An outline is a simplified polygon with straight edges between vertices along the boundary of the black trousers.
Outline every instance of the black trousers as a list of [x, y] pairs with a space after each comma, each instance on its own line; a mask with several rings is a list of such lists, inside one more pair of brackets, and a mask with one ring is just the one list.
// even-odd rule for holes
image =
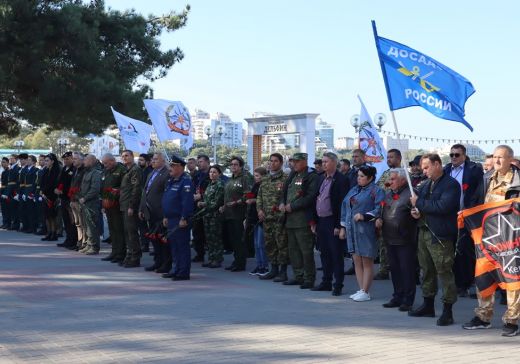
[[198, 257], [204, 257], [205, 253], [206, 241], [204, 229], [204, 223], [202, 218], [193, 221], [192, 233], [193, 237], [192, 241], [193, 243], [193, 247]]
[[10, 226], [11, 220], [9, 206], [10, 201], [9, 203], [6, 199], [2, 199], [0, 200], [3, 223], [3, 225], [8, 226]]
[[320, 248], [320, 255], [323, 272], [322, 282], [327, 283], [331, 283], [334, 276], [334, 287], [339, 288], [343, 288], [344, 274], [344, 241], [340, 240], [339, 237], [334, 235], [334, 219], [331, 215], [330, 217], [319, 217], [316, 229], [317, 243]]
[[17, 200], [11, 199], [9, 205], [11, 221], [11, 228], [14, 229], [18, 229], [20, 225], [19, 208], [19, 204]]
[[[156, 239], [151, 240], [154, 251], [154, 264], [157, 268], [166, 269], [170, 272], [172, 265], [172, 258], [169, 243], [161, 243]], [[147, 224], [149, 228], [149, 231], [158, 231], [161, 230], [156, 227], [162, 223], [162, 218], [157, 218], [149, 220], [148, 219]]]
[[74, 223], [73, 215], [72, 214], [72, 210], [70, 206], [70, 200], [62, 197], [61, 200], [62, 217], [64, 226], [64, 229], [66, 233], [66, 241], [71, 245], [76, 245], [78, 239], [77, 234], [77, 229]]
[[455, 277], [455, 281], [457, 288], [464, 289], [471, 287], [474, 281], [475, 267], [476, 261], [474, 243], [469, 233], [466, 229], [461, 229], [459, 232], [459, 239], [456, 246], [456, 251], [453, 269]]
[[240, 269], [245, 269], [246, 265], [246, 247], [243, 240], [244, 232], [243, 220], [239, 219], [228, 219], [224, 221], [225, 237], [230, 240], [230, 242], [233, 248], [234, 256], [234, 260], [232, 265]]
[[394, 300], [402, 304], [413, 305], [416, 289], [416, 278], [417, 246], [412, 243], [405, 245], [388, 245], [387, 255], [388, 257], [392, 281], [394, 290], [393, 297]]

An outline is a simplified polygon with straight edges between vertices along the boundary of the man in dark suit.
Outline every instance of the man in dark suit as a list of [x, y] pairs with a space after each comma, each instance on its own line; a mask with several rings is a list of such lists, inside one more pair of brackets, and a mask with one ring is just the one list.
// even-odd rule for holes
[[[470, 161], [466, 154], [466, 149], [464, 145], [460, 144], [456, 144], [451, 147], [450, 154], [451, 163], [448, 163], [444, 168], [444, 172], [448, 175], [457, 180], [461, 189], [460, 210], [466, 209], [478, 205], [478, 188], [483, 176], [483, 169], [481, 165], [474, 162]], [[459, 230], [459, 238], [456, 245], [456, 252], [454, 264], [454, 272], [457, 289], [459, 297], [464, 297], [468, 296], [468, 292], [474, 281], [475, 258], [474, 243], [469, 232], [465, 229]]]
[[359, 168], [364, 165], [366, 165], [365, 160], [365, 156], [366, 154], [364, 150], [360, 149], [355, 149], [352, 153], [352, 166], [349, 170], [346, 175], [349, 181], [349, 188], [351, 188], [358, 185], [357, 180], [357, 179]]
[[[168, 168], [166, 164], [165, 156], [161, 153], [157, 153], [153, 155], [152, 162], [153, 171], [148, 176], [145, 182], [140, 202], [139, 211], [139, 218], [147, 223], [149, 232], [157, 230], [162, 222], [163, 215], [162, 204], [162, 198], [169, 175]], [[144, 269], [148, 271], [155, 271], [158, 273], [168, 273], [171, 269], [172, 259], [168, 245], [155, 239], [152, 242], [154, 249], [154, 264]]]
[[[320, 249], [320, 255], [323, 271], [322, 282], [318, 285], [311, 289], [314, 291], [333, 291], [333, 296], [340, 296], [342, 290], [344, 278], [344, 259], [343, 257], [344, 245], [339, 239], [341, 207], [342, 202], [349, 189], [349, 182], [347, 177], [337, 170], [338, 158], [336, 154], [328, 152], [323, 155], [322, 162], [324, 173], [321, 178], [318, 196], [316, 202], [316, 216], [317, 224], [312, 227], [313, 231], [317, 237], [317, 242]], [[334, 275], [334, 290], [332, 284], [332, 279]]]

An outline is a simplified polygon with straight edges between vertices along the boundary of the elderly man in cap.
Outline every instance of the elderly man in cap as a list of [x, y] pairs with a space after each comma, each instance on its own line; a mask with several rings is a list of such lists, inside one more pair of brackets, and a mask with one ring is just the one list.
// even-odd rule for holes
[[134, 161], [134, 153], [130, 150], [125, 150], [122, 154], [123, 163], [126, 168], [126, 172], [121, 180], [119, 201], [120, 209], [123, 217], [123, 221], [127, 251], [124, 261], [119, 264], [126, 268], [140, 267], [141, 252], [141, 248], [138, 231], [139, 226], [138, 215], [141, 193], [141, 188], [142, 170]]
[[414, 188], [418, 187], [420, 183], [427, 179], [427, 178], [424, 174], [421, 167], [421, 161], [422, 155], [416, 155], [413, 160], [409, 162], [410, 172], [410, 177], [412, 185], [413, 189]]
[[285, 225], [288, 237], [289, 256], [293, 270], [293, 278], [283, 283], [285, 285], [300, 285], [300, 289], [310, 289], [314, 287], [316, 273], [316, 269], [314, 259], [314, 237], [310, 226], [315, 225], [314, 214], [319, 185], [319, 177], [313, 169], [309, 169], [307, 160], [309, 156], [305, 153], [295, 153], [293, 157], [294, 171], [284, 184], [284, 191], [281, 203], [279, 207], [280, 211], [285, 213]]
[[173, 259], [173, 266], [172, 271], [163, 275], [166, 278], [170, 278], [174, 281], [190, 280], [191, 261], [190, 236], [192, 225], [192, 218], [194, 207], [194, 190], [190, 175], [184, 171], [187, 162], [173, 154], [170, 164], [170, 178], [167, 183], [162, 199], [162, 205], [164, 217], [163, 222], [164, 226], [168, 229], [168, 242], [170, 246]]

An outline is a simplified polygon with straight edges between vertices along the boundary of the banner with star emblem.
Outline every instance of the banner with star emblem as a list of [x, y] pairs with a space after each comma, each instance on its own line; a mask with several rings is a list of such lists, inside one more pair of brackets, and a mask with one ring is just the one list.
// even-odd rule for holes
[[487, 297], [493, 294], [498, 287], [507, 290], [520, 290], [520, 197], [508, 200], [483, 204], [463, 211], [459, 215], [459, 228], [465, 227], [470, 231], [475, 244], [476, 259], [475, 276], [475, 283], [481, 295]]

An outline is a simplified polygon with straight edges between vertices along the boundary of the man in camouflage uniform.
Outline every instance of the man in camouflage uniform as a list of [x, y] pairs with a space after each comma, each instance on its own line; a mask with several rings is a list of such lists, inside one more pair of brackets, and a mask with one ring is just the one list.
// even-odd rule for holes
[[233, 176], [227, 181], [224, 191], [224, 205], [218, 210], [223, 213], [224, 223], [224, 227], [226, 231], [225, 235], [228, 239], [232, 239], [234, 254], [234, 260], [232, 264], [225, 268], [233, 272], [244, 271], [246, 266], [246, 248], [244, 240], [244, 227], [243, 223], [246, 211], [245, 197], [245, 193], [250, 191], [253, 183], [253, 178], [250, 173], [243, 171], [244, 162], [242, 158], [233, 156], [230, 161], [230, 168]]
[[98, 225], [100, 214], [99, 203], [101, 179], [101, 172], [96, 168], [97, 160], [94, 155], [89, 154], [85, 158], [84, 162], [85, 170], [81, 183], [78, 198], [85, 225], [86, 237], [86, 245], [80, 252], [89, 255], [94, 255], [99, 253], [100, 247], [100, 235]]
[[267, 274], [259, 277], [260, 279], [267, 280], [274, 279], [275, 282], [282, 282], [287, 281], [287, 266], [289, 262], [287, 236], [284, 228], [282, 222], [284, 215], [279, 209], [279, 203], [282, 199], [283, 189], [287, 176], [282, 170], [283, 158], [281, 154], [277, 153], [272, 153], [269, 159], [270, 167], [268, 175], [264, 176], [258, 192], [256, 203], [259, 221], [263, 222], [265, 246], [266, 253], [271, 263], [271, 269]]
[[294, 171], [286, 181], [284, 188], [282, 200], [279, 209], [286, 214], [286, 219], [285, 226], [288, 238], [288, 249], [294, 277], [290, 280], [284, 282], [283, 285], [300, 285], [300, 289], [310, 289], [314, 287], [316, 272], [314, 257], [314, 236], [311, 230], [311, 225], [315, 224], [313, 219], [320, 178], [314, 171], [308, 168], [307, 160], [308, 156], [306, 153], [295, 153], [293, 157]]
[[[397, 149], [390, 149], [387, 153], [387, 164], [389, 168], [383, 172], [382, 176], [378, 179], [377, 185], [385, 191], [385, 193], [389, 191], [390, 187], [389, 180], [391, 168], [392, 169], [401, 167], [401, 163], [402, 157], [401, 152]], [[374, 280], [389, 280], [389, 264], [387, 256], [387, 245], [382, 236], [382, 234], [379, 234], [378, 242], [379, 246], [379, 260], [380, 258], [379, 272], [374, 276]]]
[[134, 161], [133, 151], [125, 150], [122, 154], [122, 159], [126, 169], [126, 173], [121, 181], [120, 190], [120, 210], [122, 215], [127, 249], [125, 260], [120, 264], [126, 268], [140, 267], [141, 252], [141, 248], [138, 231], [139, 226], [138, 215], [142, 188], [141, 187], [142, 171]]
[[122, 216], [119, 207], [119, 198], [121, 182], [126, 171], [125, 167], [120, 163], [118, 163], [112, 154], [108, 153], [102, 157], [102, 161], [104, 168], [101, 185], [102, 205], [107, 219], [111, 240], [111, 252], [108, 256], [100, 259], [104, 261], [110, 261], [114, 263], [118, 263], [124, 260], [126, 253], [126, 247], [125, 242]]

